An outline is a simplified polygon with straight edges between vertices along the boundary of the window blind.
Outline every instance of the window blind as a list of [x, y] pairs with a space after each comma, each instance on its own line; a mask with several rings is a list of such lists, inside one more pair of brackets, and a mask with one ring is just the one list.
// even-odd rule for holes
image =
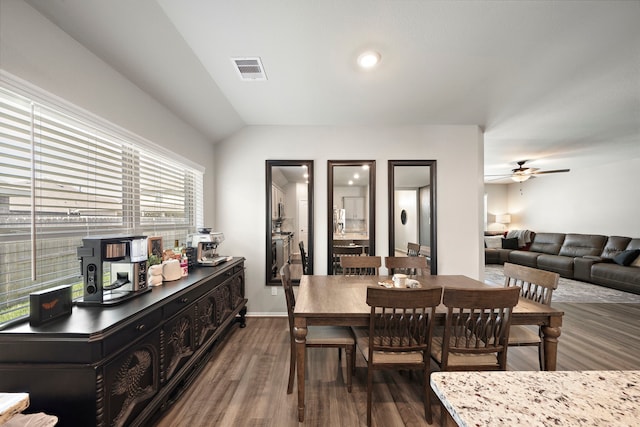
[[63, 284], [73, 284], [80, 296], [82, 287], [76, 248], [82, 245], [83, 236], [109, 234], [162, 236], [166, 242], [185, 241], [188, 233], [203, 225], [203, 174], [201, 170], [161, 155], [147, 143], [137, 144], [135, 135], [128, 139], [109, 131], [109, 126], [100, 127], [0, 86], [0, 149], [3, 154], [0, 160], [0, 240], [4, 243], [0, 251], [0, 325], [15, 318], [27, 315], [29, 293]]

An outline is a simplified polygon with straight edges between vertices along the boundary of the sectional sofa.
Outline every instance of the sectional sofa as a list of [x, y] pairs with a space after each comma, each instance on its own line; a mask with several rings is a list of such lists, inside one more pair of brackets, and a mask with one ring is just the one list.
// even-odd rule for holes
[[562, 277], [579, 280], [633, 293], [640, 294], [640, 238], [567, 233], [536, 233], [529, 250], [510, 250], [506, 256], [509, 262], [559, 273]]

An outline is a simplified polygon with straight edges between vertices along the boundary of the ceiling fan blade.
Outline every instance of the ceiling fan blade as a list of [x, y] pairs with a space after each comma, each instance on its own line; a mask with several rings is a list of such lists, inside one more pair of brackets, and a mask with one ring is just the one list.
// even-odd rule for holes
[[539, 171], [533, 172], [533, 174], [537, 174], [537, 175], [541, 174], [560, 173], [568, 172], [571, 170], [569, 169], [559, 169], [557, 170]]

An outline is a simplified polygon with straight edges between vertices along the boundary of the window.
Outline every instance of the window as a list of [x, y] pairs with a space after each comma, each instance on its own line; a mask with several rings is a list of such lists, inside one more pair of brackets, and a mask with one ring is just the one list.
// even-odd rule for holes
[[161, 151], [152, 144], [98, 119], [85, 120], [79, 108], [77, 115], [52, 106], [45, 101], [16, 93], [15, 88], [0, 87], [0, 180], [0, 313], [0, 325], [14, 319], [28, 315], [29, 296], [31, 292], [65, 284], [74, 284], [74, 296], [82, 296], [82, 279], [76, 251], [84, 236], [109, 234], [162, 236], [164, 242], [185, 241], [188, 233], [203, 225], [203, 171], [198, 166], [159, 155]]

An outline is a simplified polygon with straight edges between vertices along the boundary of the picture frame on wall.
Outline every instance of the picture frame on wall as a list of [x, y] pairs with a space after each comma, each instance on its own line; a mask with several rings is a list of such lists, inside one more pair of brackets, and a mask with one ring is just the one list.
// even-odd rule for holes
[[159, 257], [162, 258], [163, 254], [163, 242], [162, 237], [158, 236], [156, 237], [149, 237], [148, 240], [148, 255], [154, 255]]

